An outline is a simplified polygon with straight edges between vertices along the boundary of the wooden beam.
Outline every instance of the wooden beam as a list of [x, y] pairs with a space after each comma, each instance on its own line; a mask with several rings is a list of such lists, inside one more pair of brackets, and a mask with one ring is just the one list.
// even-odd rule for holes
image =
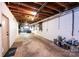
[[[32, 10], [31, 11], [35, 10], [33, 11], [36, 11], [40, 8], [36, 8], [35, 6], [28, 4], [30, 3], [26, 4], [22, 3], [17, 2], [19, 3], [13, 3], [12, 1], [12, 4], [16, 4], [16, 6], [24, 6], [26, 8], [31, 8]], [[45, 9], [41, 10], [43, 12], [52, 14], [54, 13], [50, 10]]]
[[[10, 6], [12, 5], [8, 6], [10, 9], [15, 9], [17, 11], [18, 10], [23, 11], [27, 11], [29, 10], [23, 9], [22, 8], [15, 6]], [[49, 13], [51, 12], [47, 13], [43, 12], [39, 12], [39, 14], [43, 14], [50, 15], [54, 15]], [[28, 11], [30, 12], [32, 12], [32, 11]]]
[[70, 8], [65, 4], [61, 2], [56, 2], [57, 4], [65, 8], [66, 9]]
[[15, 12], [20, 14], [29, 15], [34, 16], [28, 13], [17, 10], [9, 9], [12, 11], [10, 12]]
[[[14, 13], [18, 14], [19, 16], [19, 14], [23, 16], [23, 15], [32, 16], [33, 16], [33, 15], [25, 13], [26, 12], [23, 12], [16, 10], [11, 9], [11, 12]], [[52, 15], [42, 13], [38, 13], [38, 15], [45, 16], [50, 16]]]
[[[23, 16], [23, 15], [16, 14], [16, 12], [13, 12], [13, 15], [18, 17], [19, 16], [19, 18], [24, 18], [25, 16], [30, 16], [30, 15], [25, 15]], [[42, 18], [49, 17], [48, 15], [40, 14], [38, 15], [38, 18], [42, 19]], [[37, 18], [37, 15], [36, 18]], [[15, 14], [14, 13], [15, 13]], [[33, 16], [32, 16], [33, 17]]]
[[38, 8], [31, 7], [30, 5], [26, 4], [25, 4], [22, 2], [11, 2], [12, 5], [20, 6], [24, 6], [26, 8], [30, 8], [34, 10], [38, 10]]
[[[56, 7], [49, 5], [44, 6], [50, 9], [55, 10], [55, 11], [59, 12], [61, 11], [56, 8]], [[33, 2], [40, 5], [42, 5], [42, 3], [38, 2]]]
[[[44, 7], [45, 8], [41, 9], [41, 11], [46, 13], [53, 14], [54, 12], [49, 9]], [[30, 3], [25, 3], [31, 7], [33, 7], [35, 9], [36, 8], [37, 10], [38, 11], [41, 6], [41, 4], [39, 8], [36, 7], [37, 5], [31, 5], [35, 3], [28, 4]]]
[[32, 9], [31, 11], [26, 9], [20, 8], [22, 7], [12, 5], [8, 5], [8, 8], [15, 9], [23, 11], [25, 10], [26, 11], [30, 11], [31, 13]]
[[[12, 12], [12, 14], [17, 15], [25, 16], [26, 14], [24, 14], [16, 12]], [[28, 15], [29, 14], [27, 14], [27, 15]]]
[[31, 14], [32, 11], [27, 10], [22, 8], [20, 8], [16, 6], [8, 6], [9, 8], [14, 10], [24, 12], [28, 14]]
[[52, 16], [50, 14], [40, 13], [37, 14], [39, 15], [50, 16]]

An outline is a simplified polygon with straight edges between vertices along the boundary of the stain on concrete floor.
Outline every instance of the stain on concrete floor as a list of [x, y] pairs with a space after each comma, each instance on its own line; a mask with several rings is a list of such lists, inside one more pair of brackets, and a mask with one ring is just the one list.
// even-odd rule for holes
[[54, 43], [44, 38], [40, 37], [36, 35], [30, 34], [30, 36], [26, 38], [22, 38], [24, 37], [21, 38], [21, 37], [17, 39], [15, 42], [12, 47], [18, 47], [14, 56], [15, 57], [69, 57], [70, 56], [70, 52], [57, 46], [53, 44]]

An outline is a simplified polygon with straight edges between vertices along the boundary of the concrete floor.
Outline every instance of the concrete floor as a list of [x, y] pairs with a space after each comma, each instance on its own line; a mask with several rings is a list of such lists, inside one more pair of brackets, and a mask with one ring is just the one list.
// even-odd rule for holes
[[[55, 56], [60, 57], [67, 57], [71, 56], [70, 51], [63, 49], [59, 47], [54, 44], [52, 44], [54, 43], [46, 39], [36, 35], [32, 34], [23, 34], [19, 37], [18, 37], [12, 47], [17, 47], [16, 53], [15, 53], [14, 57], [57, 57]], [[24, 37], [23, 38], [23, 36], [24, 36]]]

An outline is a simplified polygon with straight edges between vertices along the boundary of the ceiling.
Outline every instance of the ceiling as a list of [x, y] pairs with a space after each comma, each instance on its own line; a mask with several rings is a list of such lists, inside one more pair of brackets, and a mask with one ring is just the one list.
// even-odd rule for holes
[[61, 12], [65, 12], [63, 11], [71, 9], [78, 6], [79, 6], [79, 3], [77, 2], [6, 2], [6, 4], [12, 13], [15, 17], [17, 21], [21, 23], [25, 23], [26, 22], [31, 24], [32, 23], [42, 20], [46, 18], [57, 14]]

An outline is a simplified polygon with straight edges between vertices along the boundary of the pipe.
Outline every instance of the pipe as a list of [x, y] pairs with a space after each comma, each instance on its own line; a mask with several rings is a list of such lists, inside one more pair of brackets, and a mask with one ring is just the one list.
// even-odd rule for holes
[[72, 10], [72, 36], [74, 36], [74, 10]]
[[[47, 3], [46, 1], [38, 10], [37, 13], [42, 9], [44, 8]], [[34, 20], [37, 14], [35, 15], [34, 16], [33, 20]]]

